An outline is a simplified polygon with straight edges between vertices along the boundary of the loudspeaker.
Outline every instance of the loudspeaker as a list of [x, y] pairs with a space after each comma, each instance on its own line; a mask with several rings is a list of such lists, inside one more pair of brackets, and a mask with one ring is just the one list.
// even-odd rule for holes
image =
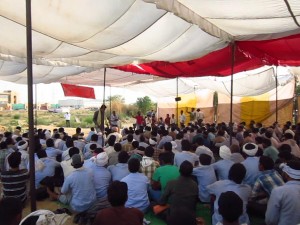
[[176, 97], [175, 100], [176, 102], [181, 101], [181, 97]]

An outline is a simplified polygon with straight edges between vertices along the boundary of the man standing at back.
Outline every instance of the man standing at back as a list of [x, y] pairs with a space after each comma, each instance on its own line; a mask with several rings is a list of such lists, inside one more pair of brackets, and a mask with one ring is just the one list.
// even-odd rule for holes
[[64, 117], [66, 121], [66, 127], [70, 127], [70, 124], [71, 114], [68, 112], [67, 111], [64, 115]]
[[111, 116], [110, 117], [110, 124], [111, 128], [114, 127], [118, 127], [116, 128], [120, 127], [118, 125], [119, 121], [119, 117], [117, 116], [115, 111], [113, 111]]

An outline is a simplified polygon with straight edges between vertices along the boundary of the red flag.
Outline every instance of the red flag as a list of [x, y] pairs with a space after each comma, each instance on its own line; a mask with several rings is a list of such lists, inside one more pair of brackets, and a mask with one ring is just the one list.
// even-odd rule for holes
[[94, 88], [87, 87], [74, 85], [67, 84], [63, 84], [61, 83], [64, 93], [65, 96], [72, 96], [77, 97], [88, 98], [95, 99], [95, 97]]

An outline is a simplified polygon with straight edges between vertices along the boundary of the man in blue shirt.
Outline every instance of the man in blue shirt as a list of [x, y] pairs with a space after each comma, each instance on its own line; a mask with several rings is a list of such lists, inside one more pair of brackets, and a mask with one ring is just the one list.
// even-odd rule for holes
[[212, 224], [215, 225], [224, 220], [218, 210], [218, 201], [220, 196], [223, 192], [232, 191], [236, 193], [243, 201], [243, 214], [240, 216], [239, 221], [242, 225], [242, 223], [250, 224], [248, 215], [247, 214], [246, 210], [249, 196], [250, 196], [251, 192], [251, 188], [249, 185], [243, 184], [242, 183], [246, 173], [246, 169], [245, 168], [242, 164], [238, 163], [236, 163], [230, 168], [229, 173], [228, 180], [221, 180], [207, 186], [207, 189], [210, 194], [215, 196], [216, 199], [214, 203], [214, 213], [212, 217]]
[[148, 197], [148, 192], [147, 194], [149, 184], [149, 180], [144, 174], [140, 173], [139, 174], [140, 165], [140, 161], [136, 158], [131, 158], [128, 163], [128, 168], [130, 172], [130, 174], [123, 178], [121, 181], [127, 183], [128, 187], [128, 199], [125, 205], [125, 207], [133, 208], [137, 208], [141, 210], [144, 214], [147, 210], [150, 204]]
[[130, 173], [128, 169], [128, 165], [127, 162], [129, 158], [129, 157], [128, 153], [124, 151], [121, 151], [118, 156], [118, 162], [116, 165], [112, 165], [108, 166], [107, 170], [111, 173], [112, 179], [112, 181], [120, 180], [125, 177]]
[[182, 146], [182, 152], [179, 152], [175, 154], [174, 159], [174, 165], [177, 165], [175, 166], [180, 167], [181, 163], [186, 160], [192, 163], [193, 166], [197, 166], [199, 163], [199, 159], [197, 155], [193, 152], [191, 152], [191, 146], [189, 141], [187, 140], [182, 140], [181, 144]]
[[96, 193], [93, 181], [93, 175], [90, 170], [83, 167], [83, 160], [79, 154], [72, 155], [72, 165], [76, 170], [71, 173], [65, 180], [63, 185], [61, 189], [61, 196], [55, 193], [48, 190], [48, 194], [54, 199], [58, 200], [65, 204], [69, 204], [72, 210], [77, 213], [83, 212], [89, 209], [94, 203], [96, 199]]
[[210, 202], [210, 195], [208, 192], [206, 187], [211, 184], [217, 181], [216, 175], [214, 169], [212, 165], [210, 165], [211, 161], [211, 156], [206, 154], [201, 154], [199, 158], [200, 162], [200, 166], [193, 169], [193, 171], [192, 175], [196, 176], [198, 183], [199, 194], [199, 198], [201, 202]]
[[56, 159], [57, 156], [62, 154], [62, 151], [58, 149], [54, 148], [54, 140], [50, 138], [48, 140], [47, 138], [46, 145], [47, 146], [45, 150], [47, 154], [48, 157], [51, 158]]
[[231, 167], [234, 163], [230, 159], [231, 153], [229, 148], [225, 145], [224, 145], [220, 147], [220, 149], [219, 154], [222, 159], [212, 164], [214, 169], [216, 172], [218, 180], [224, 180], [228, 179], [228, 174]]
[[242, 163], [245, 167], [247, 172], [245, 177], [244, 182], [252, 187], [253, 187], [254, 184], [259, 174], [259, 170], [258, 168], [259, 162], [259, 158], [255, 156], [258, 150], [258, 146], [256, 144], [252, 143], [248, 143], [243, 146], [243, 151], [247, 156], [247, 157]]
[[300, 209], [300, 161], [290, 161], [285, 165], [283, 167], [283, 179], [287, 182], [282, 186], [274, 188], [272, 192], [269, 200], [265, 217], [265, 221], [267, 225], [272, 225], [274, 224], [279, 225], [283, 225], [287, 224], [291, 225], [295, 225], [300, 223], [300, 214], [298, 213]]
[[44, 179], [45, 177], [49, 176], [54, 176], [55, 170], [56, 167], [60, 167], [60, 163], [53, 159], [47, 157], [47, 155], [45, 151], [43, 150], [39, 150], [37, 153], [37, 155], [39, 159], [39, 162], [43, 165], [39, 168], [36, 167], [35, 174], [35, 188], [38, 189], [41, 185], [40, 186], [40, 181]]
[[107, 189], [111, 181], [111, 173], [104, 167], [107, 165], [108, 161], [108, 156], [106, 152], [101, 152], [103, 153], [99, 153], [96, 157], [94, 166], [91, 168], [93, 171], [94, 178], [93, 180], [95, 185], [96, 193], [97, 198], [102, 198], [107, 196]]

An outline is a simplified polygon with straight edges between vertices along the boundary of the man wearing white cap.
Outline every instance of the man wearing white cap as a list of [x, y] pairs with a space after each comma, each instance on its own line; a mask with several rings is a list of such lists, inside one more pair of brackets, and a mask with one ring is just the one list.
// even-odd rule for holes
[[219, 181], [220, 180], [224, 180], [228, 179], [228, 174], [231, 167], [234, 163], [230, 159], [231, 153], [229, 148], [225, 145], [222, 145], [219, 150], [219, 154], [222, 159], [222, 160], [217, 161], [217, 162], [212, 164], [213, 167], [216, 172]]
[[291, 130], [289, 129], [285, 131], [284, 136], [284, 141], [279, 144], [279, 147], [284, 144], [287, 144], [291, 146], [291, 153], [295, 156], [299, 158], [300, 158], [300, 150], [299, 145], [298, 147], [296, 140], [295, 142], [294, 137], [295, 133]]
[[96, 157], [95, 161], [95, 165], [92, 167], [91, 168], [93, 171], [94, 181], [96, 192], [96, 197], [99, 198], [106, 197], [107, 195], [107, 191], [109, 184], [111, 181], [111, 174], [105, 167], [108, 163], [108, 156], [106, 152], [100, 152]]
[[242, 163], [245, 167], [247, 171], [244, 181], [244, 182], [252, 187], [253, 187], [254, 184], [259, 174], [259, 158], [255, 156], [258, 150], [258, 146], [256, 144], [252, 143], [248, 143], [244, 145], [243, 146], [243, 151], [246, 155], [247, 157]]
[[[19, 149], [16, 151], [21, 153], [21, 161], [19, 167], [20, 170], [27, 169], [27, 168], [29, 164], [29, 155], [27, 151], [28, 146], [28, 142], [26, 141], [20, 141], [18, 144], [17, 148]], [[8, 156], [9, 158], [10, 154], [6, 156], [5, 163], [5, 168], [7, 172], [10, 169], [8, 161]]]
[[299, 212], [300, 208], [300, 161], [291, 161], [284, 165], [283, 166], [283, 178], [287, 181], [283, 186], [274, 188], [271, 194], [268, 204], [265, 219], [266, 224], [269, 225], [275, 224], [279, 225], [283, 225], [287, 224], [291, 225], [295, 225], [300, 223], [300, 216]]

